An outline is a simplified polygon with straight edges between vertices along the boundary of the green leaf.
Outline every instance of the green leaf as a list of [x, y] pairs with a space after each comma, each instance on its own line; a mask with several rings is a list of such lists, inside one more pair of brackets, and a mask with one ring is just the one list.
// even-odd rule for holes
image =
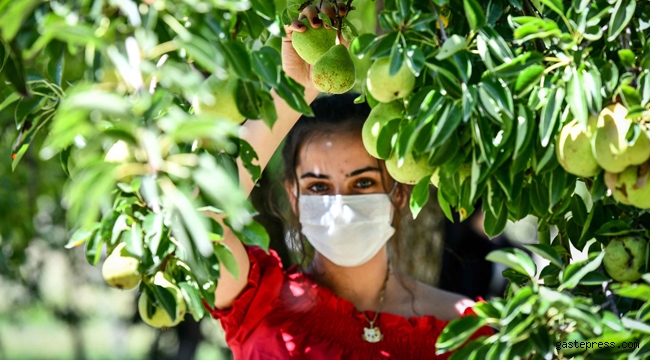
[[607, 41], [611, 42], [615, 41], [617, 37], [629, 23], [633, 16], [636, 8], [636, 0], [618, 0], [614, 8], [613, 13], [610, 19], [609, 26], [607, 32], [608, 36]]
[[142, 230], [140, 224], [136, 222], [132, 224], [131, 228], [124, 238], [126, 245], [126, 250], [133, 256], [142, 259], [144, 255], [143, 239], [143, 235]]
[[426, 176], [417, 183], [417, 184], [413, 189], [410, 199], [410, 207], [414, 220], [427, 202], [429, 198], [430, 177]]
[[381, 159], [385, 159], [389, 158], [397, 139], [397, 135], [401, 119], [392, 119], [384, 124], [379, 133], [377, 143], [377, 152]]
[[562, 283], [558, 289], [558, 290], [562, 291], [564, 289], [571, 289], [575, 288], [583, 277], [590, 272], [595, 271], [601, 264], [605, 253], [601, 251], [595, 258], [588, 260], [582, 261], [568, 265], [563, 272], [562, 277]]
[[621, 320], [624, 326], [629, 329], [642, 333], [650, 335], [650, 325], [631, 319], [627, 317], [622, 317]]
[[650, 302], [650, 285], [642, 284], [615, 284], [611, 286], [612, 291], [619, 296], [636, 299], [645, 302]]
[[498, 203], [499, 208], [496, 214], [493, 214], [492, 211], [486, 211], [484, 219], [484, 228], [487, 235], [491, 237], [494, 237], [501, 233], [505, 228], [507, 222], [508, 216], [507, 201], [504, 199]]
[[190, 311], [194, 317], [197, 322], [204, 317], [205, 311], [200, 293], [194, 286], [187, 282], [182, 282], [178, 284], [178, 285], [181, 290], [186, 303], [189, 305]]
[[274, 49], [264, 45], [260, 50], [251, 53], [253, 70], [261, 78], [270, 85], [275, 86], [279, 85], [280, 81], [280, 73], [282, 65], [281, 55]]
[[619, 58], [621, 63], [624, 67], [626, 67], [630, 68], [635, 66], [635, 55], [633, 51], [629, 49], [623, 49], [618, 51]]
[[528, 287], [523, 287], [509, 300], [504, 309], [503, 314], [503, 318], [501, 321], [501, 325], [507, 325], [515, 319], [526, 308], [536, 301], [539, 296], [533, 292], [532, 288]]
[[6, 1], [0, 5], [2, 9], [2, 15], [0, 15], [0, 35], [7, 41], [12, 41], [17, 34], [21, 26], [27, 17], [31, 15], [34, 8], [44, 1], [40, 0], [21, 0], [19, 1]]
[[541, 144], [544, 148], [548, 145], [554, 133], [556, 126], [558, 116], [562, 107], [565, 91], [563, 87], [554, 87], [549, 94], [547, 103], [543, 106], [539, 126]]
[[532, 279], [536, 274], [536, 266], [532, 259], [524, 251], [517, 249], [507, 249], [503, 250], [496, 250], [491, 252], [486, 256], [486, 260], [502, 264], [507, 266], [527, 276]]
[[435, 148], [443, 144], [457, 129], [461, 122], [463, 113], [457, 102], [453, 102], [448, 106], [436, 125], [433, 134], [429, 143], [429, 148]]
[[588, 215], [587, 209], [584, 201], [580, 195], [574, 193], [572, 197], [570, 210], [571, 209], [573, 219], [577, 224], [581, 226], [585, 225]]
[[173, 322], [178, 316], [178, 308], [176, 302], [175, 295], [165, 287], [169, 285], [167, 283], [163, 283], [158, 277], [156, 277], [153, 284], [154, 284], [151, 288], [155, 294], [155, 298], [158, 304], [163, 310], [167, 312]]
[[586, 95], [587, 89], [585, 88], [582, 73], [575, 67], [571, 67], [571, 77], [568, 83], [566, 94], [566, 100], [575, 119], [585, 128], [587, 128], [588, 114], [588, 109]]
[[402, 37], [400, 33], [395, 39], [395, 42], [392, 47], [389, 58], [389, 76], [395, 76], [401, 68], [404, 61], [404, 50], [400, 41]]
[[242, 242], [247, 245], [260, 247], [266, 251], [268, 251], [268, 247], [270, 242], [269, 236], [266, 230], [261, 224], [256, 221], [254, 221], [244, 227], [241, 231], [237, 231], [232, 228], [230, 223], [227, 218], [225, 222], [233, 231]]
[[224, 55], [235, 72], [240, 78], [245, 79], [251, 79], [251, 70], [252, 66], [249, 54], [244, 44], [240, 42], [228, 42], [222, 45]]
[[564, 16], [564, 6], [562, 2], [562, 0], [538, 0], [542, 3], [561, 16]]
[[66, 249], [70, 249], [81, 245], [85, 243], [94, 236], [98, 228], [97, 224], [90, 228], [85, 228], [83, 227], [77, 230], [72, 236], [68, 242], [65, 246]]
[[528, 245], [524, 245], [525, 248], [538, 255], [545, 259], [549, 260], [553, 264], [561, 268], [563, 265], [563, 261], [554, 249], [550, 245], [542, 244], [530, 244]]
[[472, 30], [476, 31], [485, 26], [486, 22], [486, 18], [483, 9], [479, 3], [475, 0], [463, 0], [464, 10], [467, 19], [470, 27]]
[[230, 248], [226, 245], [221, 242], [219, 242], [214, 245], [214, 250], [218, 259], [232, 276], [236, 281], [239, 276], [239, 267], [234, 257]]
[[454, 34], [447, 39], [440, 48], [438, 52], [435, 57], [439, 60], [445, 59], [453, 55], [466, 47], [466, 39], [459, 35]]
[[101, 250], [104, 243], [101, 235], [99, 232], [95, 232], [94, 235], [89, 238], [89, 241], [86, 242], [85, 255], [86, 259], [90, 265], [95, 266], [98, 264], [101, 257]]
[[455, 349], [459, 347], [464, 343], [480, 328], [486, 324], [485, 319], [474, 316], [466, 316], [452, 320], [449, 324], [447, 324], [438, 338], [436, 344], [436, 354], [441, 354]]

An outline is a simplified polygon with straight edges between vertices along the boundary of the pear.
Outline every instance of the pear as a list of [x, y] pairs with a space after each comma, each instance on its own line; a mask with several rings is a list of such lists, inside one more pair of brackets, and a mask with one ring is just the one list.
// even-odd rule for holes
[[193, 106], [195, 114], [212, 116], [229, 120], [237, 124], [239, 124], [246, 120], [245, 116], [240, 113], [238, 108], [236, 95], [237, 79], [232, 77], [225, 81], [210, 75], [201, 86], [206, 86], [211, 96], [205, 99], [196, 97], [193, 100]]
[[614, 173], [620, 173], [626, 168], [631, 165], [638, 165], [646, 161], [650, 158], [650, 139], [643, 132], [632, 147], [629, 146], [626, 137], [628, 131], [633, 122], [625, 118], [627, 114], [627, 110], [622, 104], [615, 104], [609, 106], [602, 110], [599, 116], [597, 126], [592, 144], [593, 155], [600, 166], [607, 171]]
[[307, 20], [302, 20], [306, 27], [305, 32], [292, 32], [292, 44], [297, 54], [306, 62], [311, 65], [313, 65], [331, 48], [335, 45], [336, 38], [337, 34], [336, 30], [330, 29], [326, 29], [323, 25], [319, 28], [312, 28]]
[[[617, 186], [613, 196], [620, 202], [637, 207], [637, 208], [644, 209], [650, 208], [650, 185], [648, 185], [647, 178], [640, 182], [640, 167], [635, 166], [631, 166], [621, 173], [618, 176]], [[623, 196], [625, 201], [621, 201], [618, 197]]]
[[617, 238], [611, 240], [605, 249], [605, 254], [603, 260], [604, 267], [608, 274], [615, 280], [620, 282], [627, 281], [633, 282], [639, 280], [642, 275], [640, 272], [641, 268], [645, 265], [647, 241], [641, 237], [629, 236]]
[[569, 173], [583, 177], [591, 177], [597, 175], [601, 169], [593, 155], [591, 143], [592, 132], [596, 125], [598, 118], [594, 116], [589, 118], [587, 128], [585, 128], [575, 119], [564, 126], [561, 131], [556, 144], [556, 154], [559, 164]]
[[320, 91], [335, 94], [340, 94], [349, 91], [355, 85], [356, 77], [355, 66], [346, 47], [341, 43], [330, 48], [316, 63], [313, 67], [311, 76], [313, 84]]
[[405, 61], [394, 76], [390, 76], [390, 67], [389, 58], [381, 58], [373, 63], [370, 67], [367, 74], [367, 88], [373, 98], [381, 102], [390, 102], [399, 98], [403, 98], [409, 95], [413, 89], [415, 84], [415, 77], [409, 68], [407, 67]]
[[362, 133], [362, 139], [365, 147], [369, 154], [376, 158], [380, 158], [380, 157], [377, 151], [377, 142], [380, 131], [386, 123], [393, 119], [402, 117], [403, 105], [398, 102], [392, 102], [390, 103], [378, 103], [371, 111], [363, 126]]
[[416, 162], [412, 155], [408, 154], [405, 158], [402, 166], [398, 166], [398, 156], [395, 154], [385, 161], [386, 169], [393, 179], [401, 183], [410, 184], [416, 184], [423, 178], [432, 175], [436, 169], [429, 166], [427, 158], [423, 156]]
[[[616, 174], [608, 172], [605, 173], [605, 181], [608, 188], [612, 191], [612, 195], [617, 202], [627, 205], [631, 205], [631, 204], [628, 198], [628, 186], [635, 182], [635, 176], [633, 173], [632, 166], [619, 174]], [[615, 185], [613, 188], [611, 185], [612, 181]]]
[[156, 328], [166, 328], [178, 325], [183, 319], [187, 311], [187, 307], [184, 299], [181, 290], [169, 281], [165, 276], [163, 272], [159, 272], [155, 274], [153, 283], [166, 289], [171, 292], [176, 303], [177, 311], [176, 319], [172, 321], [171, 317], [167, 311], [161, 307], [156, 306], [154, 312], [151, 317], [148, 316], [147, 309], [152, 300], [148, 296], [146, 292], [142, 292], [139, 298], [138, 305], [138, 311], [143, 321], [150, 326]]
[[138, 270], [139, 264], [139, 260], [128, 255], [125, 250], [125, 243], [120, 243], [106, 259], [102, 267], [102, 274], [104, 279], [109, 286], [124, 290], [131, 290], [140, 284], [141, 276]]

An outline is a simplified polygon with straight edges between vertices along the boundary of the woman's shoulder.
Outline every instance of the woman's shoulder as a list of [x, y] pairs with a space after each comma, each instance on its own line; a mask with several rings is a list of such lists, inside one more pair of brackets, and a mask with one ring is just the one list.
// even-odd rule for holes
[[439, 320], [448, 321], [463, 316], [467, 310], [475, 305], [475, 301], [470, 299], [465, 296], [440, 289], [411, 278], [405, 276], [403, 281], [413, 295], [407, 293], [407, 296], [403, 296], [404, 307], [409, 308], [414, 308], [417, 314], [421, 316], [433, 316]]

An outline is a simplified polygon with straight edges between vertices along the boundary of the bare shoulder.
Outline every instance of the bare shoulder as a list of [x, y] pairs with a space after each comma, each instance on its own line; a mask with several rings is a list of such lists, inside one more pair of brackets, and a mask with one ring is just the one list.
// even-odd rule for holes
[[439, 289], [411, 278], [406, 277], [405, 281], [413, 291], [415, 308], [419, 315], [432, 315], [441, 320], [451, 320], [459, 317], [464, 313], [466, 309], [474, 306], [475, 302], [467, 297], [447, 291]]

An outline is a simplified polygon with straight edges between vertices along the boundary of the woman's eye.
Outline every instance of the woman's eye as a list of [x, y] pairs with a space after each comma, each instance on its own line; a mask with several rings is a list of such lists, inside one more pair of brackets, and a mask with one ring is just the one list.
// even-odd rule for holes
[[368, 179], [362, 179], [357, 182], [357, 187], [363, 188], [367, 188], [372, 186], [374, 183], [372, 180]]
[[328, 189], [328, 188], [325, 184], [321, 183], [315, 183], [308, 187], [309, 190], [316, 193], [321, 192], [327, 191]]

